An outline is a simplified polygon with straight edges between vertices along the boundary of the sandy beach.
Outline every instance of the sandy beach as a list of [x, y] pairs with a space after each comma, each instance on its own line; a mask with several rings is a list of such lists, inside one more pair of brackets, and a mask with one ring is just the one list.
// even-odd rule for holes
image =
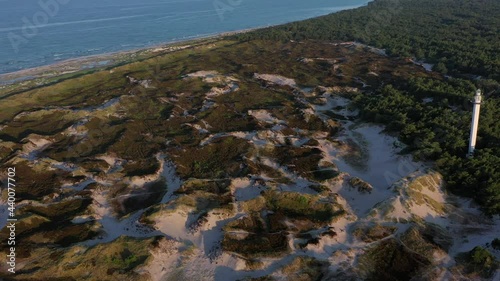
[[158, 54], [162, 54], [188, 48], [204, 45], [232, 35], [253, 31], [259, 29], [271, 27], [271, 26], [260, 27], [229, 32], [225, 32], [214, 34], [197, 36], [192, 38], [167, 42], [151, 46], [135, 49], [74, 58], [55, 63], [4, 74], [0, 74], [0, 87], [17, 83], [29, 80], [41, 79], [45, 79], [86, 70], [95, 70], [107, 68], [111, 68], [117, 65], [131, 62], [140, 59], [145, 59]]

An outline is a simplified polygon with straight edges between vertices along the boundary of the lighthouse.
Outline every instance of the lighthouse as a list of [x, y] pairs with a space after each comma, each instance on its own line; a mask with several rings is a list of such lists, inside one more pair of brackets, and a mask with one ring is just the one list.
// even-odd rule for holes
[[479, 122], [480, 112], [480, 108], [482, 100], [481, 90], [478, 89], [474, 97], [473, 106], [473, 113], [471, 129], [470, 136], [470, 141], [468, 153], [468, 157], [472, 157], [475, 149], [476, 144], [477, 134]]

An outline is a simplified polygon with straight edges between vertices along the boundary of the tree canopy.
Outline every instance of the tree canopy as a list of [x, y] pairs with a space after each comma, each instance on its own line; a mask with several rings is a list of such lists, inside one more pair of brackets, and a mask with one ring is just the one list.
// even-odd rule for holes
[[[417, 158], [434, 160], [438, 169], [443, 173], [450, 189], [460, 194], [475, 198], [489, 214], [500, 214], [500, 96], [499, 92], [500, 70], [500, 57], [498, 53], [500, 46], [500, 0], [375, 0], [364, 7], [340, 12], [313, 19], [291, 23], [237, 35], [240, 40], [264, 39], [275, 40], [357, 41], [386, 50], [387, 54], [400, 57], [411, 57], [434, 64], [433, 70], [453, 77], [437, 79], [411, 78], [406, 85], [387, 85], [370, 95], [358, 95], [354, 100], [361, 110], [361, 117], [366, 120], [387, 124], [387, 129], [399, 133], [400, 139], [408, 144], [408, 148]], [[482, 106], [477, 151], [474, 158], [466, 158], [470, 127], [472, 106], [470, 101], [476, 88], [480, 88], [487, 94]]]

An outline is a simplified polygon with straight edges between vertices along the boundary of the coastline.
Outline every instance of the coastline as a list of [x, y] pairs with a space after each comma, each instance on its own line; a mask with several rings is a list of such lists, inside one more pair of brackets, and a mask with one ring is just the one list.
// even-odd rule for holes
[[[119, 64], [130, 62], [140, 56], [163, 51], [167, 53], [174, 51], [176, 47], [180, 47], [189, 43], [198, 45], [202, 45], [213, 40], [219, 40], [225, 37], [229, 36], [282, 25], [288, 24], [294, 21], [272, 25], [260, 26], [252, 28], [208, 34], [183, 38], [179, 40], [174, 40], [148, 46], [127, 50], [123, 50], [112, 52], [72, 58], [68, 59], [62, 61], [6, 73], [0, 74], [0, 89], [19, 83], [41, 79], [49, 79], [58, 76], [75, 73], [86, 70], [95, 71], [104, 68], [112, 67]], [[318, 16], [319, 17], [325, 16], [347, 10], [355, 9], [364, 7], [374, 0], [368, 0], [363, 4], [358, 6], [354, 6], [327, 14]], [[303, 20], [309, 20], [317, 17], [305, 19]]]
[[219, 40], [224, 37], [270, 27], [266, 26], [227, 32], [212, 34], [202, 35], [184, 39], [166, 42], [149, 46], [133, 49], [73, 58], [54, 63], [21, 70], [8, 73], [0, 74], [0, 88], [22, 82], [39, 79], [45, 79], [86, 70], [92, 71], [117, 65], [122, 63], [126, 63], [139, 56], [161, 52], [171, 52], [183, 47], [196, 45], [196, 46]]

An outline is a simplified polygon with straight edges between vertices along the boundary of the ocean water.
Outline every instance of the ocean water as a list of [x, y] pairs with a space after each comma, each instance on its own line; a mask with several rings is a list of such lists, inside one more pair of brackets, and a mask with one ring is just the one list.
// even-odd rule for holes
[[368, 0], [190, 0], [8, 0], [0, 0], [0, 74], [7, 73], [38, 66], [45, 65], [72, 58], [133, 49], [169, 42], [233, 31], [279, 24], [323, 15], [342, 10], [354, 8], [366, 4]]

